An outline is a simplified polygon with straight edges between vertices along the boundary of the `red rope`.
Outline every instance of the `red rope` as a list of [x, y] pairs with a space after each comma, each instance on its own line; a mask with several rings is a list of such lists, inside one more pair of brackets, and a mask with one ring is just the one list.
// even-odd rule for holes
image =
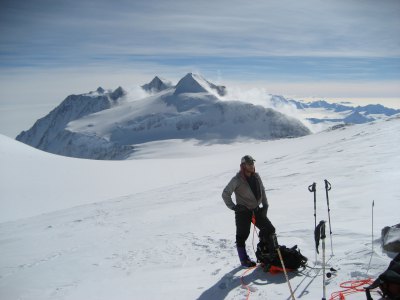
[[371, 285], [374, 281], [370, 278], [367, 279], [350, 281], [347, 281], [340, 284], [340, 287], [344, 289], [345, 290], [334, 292], [332, 293], [330, 299], [328, 300], [337, 300], [335, 299], [341, 300], [345, 300], [345, 296], [355, 293], [359, 292], [363, 292], [365, 291], [363, 287]]
[[257, 233], [256, 229], [256, 225], [255, 227], [256, 221], [256, 219], [254, 213], [253, 213], [252, 217], [253, 229], [252, 242], [252, 246], [254, 254], [256, 255], [256, 252], [254, 242], [254, 238], [256, 231]]
[[241, 284], [243, 288], [247, 289], [247, 291], [246, 300], [249, 300], [251, 292], [251, 291], [248, 285], [244, 283], [244, 278], [248, 272], [249, 272], [257, 268], [258, 267], [256, 264], [256, 266], [246, 269], [246, 270], [242, 275], [240, 281], [241, 279]]
[[[333, 292], [328, 300], [345, 300], [345, 296], [359, 292], [363, 292], [365, 291], [364, 287], [371, 285], [374, 281], [370, 278], [367, 279], [350, 281], [346, 281], [340, 284], [340, 287], [345, 290]], [[259, 266], [255, 266], [250, 268], [249, 268], [242, 274], [241, 279], [241, 283], [242, 287], [247, 289], [246, 300], [250, 300], [249, 299], [251, 292], [249, 286], [245, 284], [243, 279], [247, 273], [253, 270]], [[252, 244], [254, 253], [256, 252], [254, 246], [254, 237], [256, 230], [256, 221], [254, 212], [252, 217], [253, 229], [253, 239]], [[270, 272], [273, 273], [275, 272]]]
[[[241, 284], [243, 288], [247, 289], [247, 291], [246, 300], [249, 300], [251, 292], [249, 286], [244, 283], [244, 278], [246, 275], [246, 274], [255, 269], [259, 266], [257, 264], [256, 266], [248, 268], [242, 275], [240, 281], [241, 279]], [[255, 217], [254, 212], [252, 217], [253, 229], [253, 233], [252, 244], [254, 253], [255, 255], [254, 241], [254, 237], [256, 230], [256, 225], [255, 227], [256, 221]]]

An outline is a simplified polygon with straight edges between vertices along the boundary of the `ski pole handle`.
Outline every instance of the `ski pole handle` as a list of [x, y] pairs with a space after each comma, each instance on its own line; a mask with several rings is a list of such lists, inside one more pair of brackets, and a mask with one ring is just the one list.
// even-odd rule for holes
[[310, 192], [315, 192], [316, 190], [316, 183], [315, 182], [309, 186], [308, 189]]
[[325, 180], [325, 189], [328, 191], [332, 190], [331, 189], [331, 185], [328, 180], [325, 179], [324, 182]]

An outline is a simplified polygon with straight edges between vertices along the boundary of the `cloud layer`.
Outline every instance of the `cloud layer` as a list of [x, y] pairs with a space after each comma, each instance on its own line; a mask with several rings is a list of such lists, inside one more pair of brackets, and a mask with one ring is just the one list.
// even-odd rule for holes
[[155, 74], [177, 81], [188, 72], [200, 73], [213, 82], [233, 87], [237, 85], [265, 89], [270, 93], [303, 97], [379, 97], [400, 98], [400, 84], [400, 1], [396, 0], [337, 0], [333, 1], [317, 0], [254, 0], [250, 2], [241, 0], [217, 0], [209, 1], [191, 0], [96, 0], [35, 0], [25, 1], [3, 0], [0, 4], [0, 118], [6, 118], [2, 105], [43, 105], [56, 104], [69, 94], [86, 92], [101, 87], [114, 88], [120, 85], [126, 88], [149, 82]]
[[71, 62], [94, 61], [121, 58], [127, 61], [131, 55], [137, 59], [141, 56], [166, 56], [259, 57], [278, 56], [345, 57], [400, 57], [400, 39], [397, 31], [400, 26], [400, 2], [395, 0], [385, 0], [379, 3], [369, 0], [360, 2], [340, 0], [334, 1], [313, 0], [307, 1], [284, 0], [278, 1], [263, 1], [217, 0], [212, 2], [179, 0], [113, 1], [102, 0], [98, 1], [52, 1], [48, 0], [16, 1], [2, 1], [0, 21], [1, 35], [1, 57], [3, 66], [6, 58], [11, 63], [21, 62], [26, 63], [33, 59], [40, 63], [60, 63], [64, 60]]

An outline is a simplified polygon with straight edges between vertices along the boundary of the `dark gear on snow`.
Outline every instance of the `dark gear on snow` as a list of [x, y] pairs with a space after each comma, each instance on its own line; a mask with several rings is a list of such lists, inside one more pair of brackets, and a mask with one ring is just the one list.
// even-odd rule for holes
[[316, 227], [314, 233], [315, 241], [316, 251], [319, 255], [318, 247], [319, 249], [319, 243], [321, 239], [325, 239], [326, 238], [325, 229], [325, 221], [320, 221], [320, 222]]
[[400, 300], [400, 253], [390, 262], [388, 269], [379, 276], [373, 283], [373, 284], [366, 288], [366, 294], [367, 300], [373, 300], [370, 294], [370, 290], [374, 289], [379, 287], [383, 294], [383, 299]]
[[389, 226], [384, 227], [381, 232], [382, 244], [382, 248], [386, 251], [398, 253], [400, 253], [400, 223], [395, 225], [389, 227]]
[[305, 267], [308, 259], [302, 255], [300, 251], [296, 245], [288, 249], [285, 245], [275, 245], [274, 234], [269, 234], [268, 231], [260, 230], [259, 235], [259, 242], [257, 245], [257, 249], [256, 253], [257, 261], [263, 264], [263, 270], [267, 272], [270, 271], [271, 267], [276, 267], [282, 269], [283, 267], [279, 257], [277, 254], [276, 247], [278, 247], [281, 253], [283, 260], [283, 262], [288, 271], [292, 271], [302, 267]]

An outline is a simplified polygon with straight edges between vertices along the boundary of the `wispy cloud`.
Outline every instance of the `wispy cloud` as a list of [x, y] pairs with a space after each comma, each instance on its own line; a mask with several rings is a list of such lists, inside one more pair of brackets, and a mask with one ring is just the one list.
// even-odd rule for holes
[[[200, 72], [210, 80], [220, 79], [222, 84], [229, 82], [263, 85], [277, 92], [276, 87], [282, 88], [281, 94], [296, 94], [295, 89], [313, 91], [325, 86], [327, 95], [343, 82], [359, 88], [359, 95], [363, 93], [362, 85], [373, 85], [392, 86], [400, 81], [400, 17], [400, 0], [374, 0], [337, 0], [333, 1], [317, 0], [278, 0], [274, 1], [256, 0], [251, 1], [231, 0], [198, 1], [178, 0], [58, 0], [36, 0], [24, 1], [2, 0], [0, 6], [0, 87], [12, 86], [20, 90], [36, 86], [39, 79], [63, 90], [84, 92], [102, 84], [108, 87], [145, 82], [157, 74], [176, 81], [187, 72]], [[391, 88], [391, 97], [399, 96], [398, 90]]]
[[71, 1], [32, 0], [23, 2], [17, 1], [3, 1], [1, 12], [1, 55], [7, 54], [15, 54], [15, 59], [24, 59], [43, 53], [55, 58], [65, 59], [77, 57], [89, 59], [97, 55], [169, 55], [242, 57], [253, 56], [324, 56], [345, 57], [366, 56], [371, 57], [400, 56], [400, 39], [397, 31], [400, 26], [400, 2], [395, 0], [386, 0], [379, 3], [369, 0], [363, 2], [338, 0], [329, 2], [320, 0], [300, 1], [291, 0], [273, 1], [261, 1], [217, 0], [212, 2], [175, 0], [123, 1], [91, 1], [87, 0]]

